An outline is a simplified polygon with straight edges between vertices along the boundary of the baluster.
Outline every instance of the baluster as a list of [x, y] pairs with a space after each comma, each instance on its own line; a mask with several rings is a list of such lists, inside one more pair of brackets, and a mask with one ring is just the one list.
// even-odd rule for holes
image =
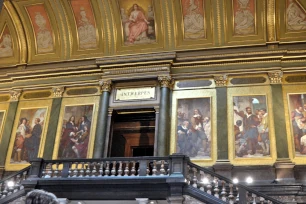
[[261, 197], [259, 199], [261, 204], [264, 204], [265, 202], [265, 198]]
[[113, 163], [111, 171], [111, 175], [112, 177], [116, 175], [116, 161], [111, 162]]
[[96, 167], [96, 162], [93, 162], [92, 167], [93, 165], [92, 174], [91, 176], [94, 177], [98, 176], [96, 175], [97, 173], [97, 169], [96, 171], [97, 165]]
[[51, 172], [50, 167], [51, 163], [48, 163], [46, 166], [46, 173], [45, 178], [51, 178], [52, 170]]
[[202, 171], [200, 171], [200, 178], [199, 182], [200, 190], [204, 192], [205, 192], [204, 186], [205, 186], [204, 180], [205, 176], [204, 172]]
[[54, 175], [53, 173], [53, 178], [57, 178], [58, 176], [59, 171], [58, 170], [59, 163], [56, 163], [55, 166]]
[[147, 176], [149, 176], [150, 172], [149, 165], [150, 167], [150, 163], [148, 162], [147, 162], [146, 175]]
[[164, 166], [165, 161], [163, 160], [161, 160], [161, 164], [160, 173], [161, 176], [166, 175], [166, 172]]
[[91, 174], [90, 167], [90, 162], [87, 162], [85, 174], [85, 177], [90, 177], [90, 172]]
[[153, 167], [152, 172], [152, 176], [156, 176], [157, 169], [156, 166], [156, 160], [153, 160]]
[[236, 187], [237, 195], [236, 199], [236, 203], [239, 203], [239, 189], [237, 185]]
[[22, 175], [22, 180], [26, 180], [26, 179], [28, 172], [29, 171], [24, 171]]
[[[79, 171], [79, 177], [84, 177], [85, 173], [85, 162], [81, 162], [81, 169]], [[78, 170], [78, 165], [76, 167]]]
[[219, 190], [220, 191], [218, 187], [220, 187], [218, 185], [219, 183], [218, 178], [214, 177], [214, 192], [215, 194], [214, 195], [215, 197], [220, 198], [219, 194]]
[[117, 176], [122, 176], [123, 171], [122, 168], [122, 161], [119, 161], [118, 174]]
[[9, 192], [8, 193], [8, 188], [6, 183], [4, 183], [4, 189], [2, 193], [3, 193], [2, 199], [3, 198], [7, 196]]
[[48, 165], [44, 164], [44, 167], [42, 171], [42, 178], [45, 178], [46, 174], [46, 166]]
[[135, 171], [136, 173], [135, 168], [135, 161], [132, 161], [132, 167], [131, 172], [131, 176], [135, 176]]
[[[76, 163], [71, 163], [72, 177], [78, 177], [78, 162], [74, 162]], [[81, 171], [80, 172], [81, 174]]]
[[193, 180], [193, 185], [192, 186], [196, 188], [198, 187], [197, 184], [197, 169], [196, 168], [192, 168], [193, 172], [193, 177], [192, 182]]
[[124, 176], [129, 176], [129, 161], [126, 161], [125, 164]]
[[102, 177], [103, 175], [103, 162], [99, 163], [98, 162], [99, 168], [99, 173], [98, 177]]
[[207, 177], [208, 182], [206, 188], [207, 186], [207, 193], [211, 195], [212, 195], [212, 190], [211, 192], [212, 188], [212, 185], [211, 184], [213, 181], [209, 179], [211, 178]]
[[109, 167], [110, 162], [108, 161], [106, 161], [106, 165], [105, 176], [109, 176], [110, 170], [110, 165]]
[[229, 202], [230, 204], [234, 204], [234, 198], [235, 198], [233, 194], [233, 184], [230, 183], [229, 186], [230, 189], [228, 199], [229, 197]]
[[190, 177], [190, 167], [191, 166], [187, 165], [187, 171], [186, 175], [187, 173], [186, 178], [187, 185], [190, 185], [191, 178]]
[[222, 180], [221, 183], [222, 183], [222, 187], [221, 196], [222, 200], [226, 202], [227, 198], [226, 200], [226, 195], [227, 195], [225, 186], [226, 182]]
[[73, 177], [72, 172], [73, 174], [72, 167], [72, 163], [69, 163], [68, 176], [69, 177]]
[[251, 203], [256, 204], [256, 196], [257, 198], [256, 194], [252, 193], [253, 202]]

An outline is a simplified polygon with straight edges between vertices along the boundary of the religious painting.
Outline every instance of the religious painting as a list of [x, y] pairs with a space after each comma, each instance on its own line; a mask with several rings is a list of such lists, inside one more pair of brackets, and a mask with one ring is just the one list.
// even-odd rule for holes
[[255, 0], [233, 0], [233, 4], [234, 24], [234, 35], [246, 35], [255, 34], [255, 20], [256, 16], [255, 7]]
[[293, 139], [294, 143], [295, 155], [298, 156], [306, 156], [306, 93], [302, 93], [304, 94], [289, 94], [289, 113], [291, 124], [291, 136]]
[[204, 15], [204, 0], [181, 0], [183, 16], [184, 32], [184, 38], [187, 39], [194, 39], [205, 38], [205, 34]]
[[37, 5], [28, 6], [26, 7], [29, 17], [30, 17], [34, 32], [36, 41], [36, 46], [37, 52], [38, 54], [49, 53], [54, 51], [54, 47], [53, 34], [49, 18], [47, 13], [44, 7], [45, 6], [41, 4], [37, 4]]
[[269, 121], [266, 97], [265, 95], [252, 95], [248, 96], [233, 96], [233, 126], [235, 145], [235, 154], [236, 158], [257, 158], [270, 157], [270, 148], [269, 125]]
[[123, 33], [124, 45], [144, 44], [148, 44], [156, 42], [155, 23], [155, 14], [152, 0], [119, 0], [119, 4]]
[[177, 137], [176, 142], [176, 152], [184, 154], [194, 159], [200, 159], [211, 158], [211, 111], [211, 97], [205, 98], [181, 99], [178, 100], [177, 105], [177, 129], [176, 133]]
[[76, 24], [78, 37], [79, 49], [92, 49], [97, 48], [97, 38], [96, 27], [95, 18], [93, 13], [92, 6], [89, 0], [81, 0], [83, 1], [75, 0], [71, 0], [71, 5], [73, 12]]
[[0, 58], [5, 57], [12, 57], [13, 55], [13, 48], [11, 36], [9, 30], [7, 26], [6, 25], [1, 35], [0, 36]]
[[18, 116], [18, 124], [14, 127], [15, 129], [14, 141], [13, 148], [11, 153], [10, 164], [25, 164], [29, 163], [29, 161], [38, 157], [41, 144], [41, 140], [43, 136], [44, 129], [47, 124], [45, 124], [46, 117], [48, 108], [31, 108], [29, 109], [21, 109], [20, 113]]
[[286, 15], [286, 22], [287, 30], [290, 31], [301, 31], [306, 30], [306, 9], [302, 6], [298, 0], [287, 0]]
[[94, 104], [90, 104], [86, 105], [81, 105], [65, 106], [62, 122], [60, 137], [59, 147], [57, 153], [57, 159], [83, 158], [87, 158], [89, 142], [93, 133], [91, 133], [93, 114]]

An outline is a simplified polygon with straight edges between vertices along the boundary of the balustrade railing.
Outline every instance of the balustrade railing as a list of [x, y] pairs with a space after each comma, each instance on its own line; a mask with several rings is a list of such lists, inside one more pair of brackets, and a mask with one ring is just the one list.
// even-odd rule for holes
[[191, 162], [187, 162], [187, 165], [185, 174], [187, 182], [187, 185], [200, 190], [206, 193], [214, 196], [220, 199], [225, 202], [232, 204], [238, 203], [245, 204], [258, 204], [256, 203], [265, 204], [263, 203], [272, 204], [280, 204], [283, 203], [273, 198], [252, 189], [251, 188], [241, 184], [234, 184], [231, 180], [224, 177], [213, 172], [206, 168], [201, 167]]
[[1, 204], [1, 199], [3, 199], [12, 194], [24, 189], [24, 186], [22, 185], [22, 181], [27, 179], [25, 178], [27, 178], [30, 167], [28, 167], [24, 169], [7, 177], [2, 180], [0, 180], [0, 202]]

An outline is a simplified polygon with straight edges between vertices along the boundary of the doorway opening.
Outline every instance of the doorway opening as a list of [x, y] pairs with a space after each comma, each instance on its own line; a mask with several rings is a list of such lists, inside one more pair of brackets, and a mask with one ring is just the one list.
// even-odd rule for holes
[[154, 156], [155, 126], [155, 109], [132, 109], [127, 110], [114, 110], [113, 115], [111, 138], [109, 148], [109, 157], [129, 157], [150, 156]]

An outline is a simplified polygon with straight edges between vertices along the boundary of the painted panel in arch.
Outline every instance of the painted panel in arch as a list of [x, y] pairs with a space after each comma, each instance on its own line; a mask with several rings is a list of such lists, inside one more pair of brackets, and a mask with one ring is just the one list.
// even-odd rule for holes
[[125, 45], [142, 44], [148, 44], [156, 42], [154, 9], [152, 0], [119, 0], [119, 4], [122, 24], [123, 32], [123, 37]]
[[30, 17], [34, 31], [36, 40], [37, 52], [38, 54], [47, 53], [53, 52], [54, 49], [53, 34], [49, 18], [47, 13], [44, 7], [44, 5], [40, 4], [36, 5], [28, 6], [26, 8]]
[[192, 99], [178, 99], [177, 120], [177, 131], [176, 152], [184, 154], [194, 159], [200, 159], [211, 158], [211, 102], [211, 98], [196, 98]]
[[266, 95], [253, 95], [251, 96], [237, 96], [233, 97], [234, 121], [233, 119], [234, 124], [235, 148], [236, 158], [257, 158], [270, 157], [270, 150], [269, 127], [269, 113], [267, 109]]
[[31, 109], [22, 109], [19, 116], [18, 120], [19, 122], [16, 128], [16, 133], [10, 164], [24, 164], [28, 163], [32, 159], [37, 158], [41, 144], [40, 143], [45, 124], [44, 125], [45, 117], [47, 114], [47, 108], [33, 108]]
[[302, 94], [289, 94], [289, 108], [291, 119], [291, 132], [294, 144], [295, 150], [295, 155], [298, 156], [306, 156], [306, 93]]
[[256, 13], [255, 4], [255, 0], [233, 0], [234, 20], [234, 35], [246, 35], [255, 34], [255, 19]]
[[184, 27], [184, 38], [187, 39], [194, 39], [205, 38], [205, 34], [204, 15], [204, 1], [202, 0], [181, 0], [182, 6], [183, 17]]
[[90, 140], [91, 132], [91, 124], [92, 122], [94, 105], [78, 105], [74, 106], [66, 106], [63, 118], [61, 137], [58, 152], [58, 159], [77, 158], [87, 158], [88, 146]]
[[287, 31], [301, 31], [306, 30], [306, 9], [300, 4], [298, 0], [287, 0], [286, 15], [287, 18], [286, 19]]
[[13, 55], [13, 48], [11, 36], [9, 30], [7, 26], [6, 25], [3, 31], [0, 36], [0, 58], [3, 57], [12, 57]]
[[96, 48], [97, 46], [97, 42], [96, 25], [94, 16], [90, 1], [88, 0], [81, 0], [83, 1], [75, 0], [71, 0], [71, 4], [75, 19], [77, 30], [78, 35], [79, 47], [81, 49], [89, 49]]

